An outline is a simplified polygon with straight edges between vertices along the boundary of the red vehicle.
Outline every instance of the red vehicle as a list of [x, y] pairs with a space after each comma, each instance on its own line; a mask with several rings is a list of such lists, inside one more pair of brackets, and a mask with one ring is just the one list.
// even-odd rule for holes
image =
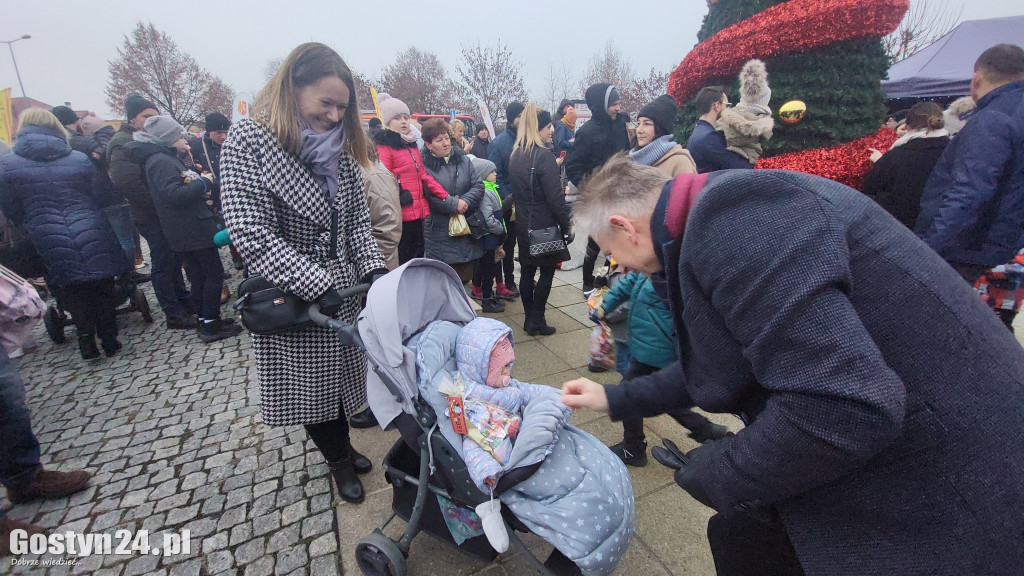
[[[464, 134], [467, 139], [471, 139], [475, 134], [476, 121], [472, 115], [457, 114], [456, 118], [462, 121], [465, 125], [465, 130]], [[426, 121], [433, 118], [439, 118], [445, 120], [446, 122], [450, 121], [450, 115], [442, 114], [430, 114], [414, 113], [410, 117], [420, 125]]]

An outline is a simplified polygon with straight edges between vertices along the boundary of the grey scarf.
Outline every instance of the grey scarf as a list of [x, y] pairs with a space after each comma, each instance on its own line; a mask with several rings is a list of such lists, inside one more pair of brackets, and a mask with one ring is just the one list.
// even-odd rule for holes
[[339, 190], [340, 168], [340, 159], [344, 151], [344, 143], [345, 137], [343, 123], [339, 122], [334, 128], [322, 133], [315, 132], [303, 118], [299, 116], [299, 127], [301, 131], [302, 145], [299, 155], [300, 160], [310, 169], [314, 179], [327, 196], [329, 205], [333, 204]]
[[647, 145], [642, 148], [635, 148], [629, 151], [630, 158], [637, 164], [651, 166], [677, 145], [672, 139], [672, 135], [665, 135], [652, 141]]

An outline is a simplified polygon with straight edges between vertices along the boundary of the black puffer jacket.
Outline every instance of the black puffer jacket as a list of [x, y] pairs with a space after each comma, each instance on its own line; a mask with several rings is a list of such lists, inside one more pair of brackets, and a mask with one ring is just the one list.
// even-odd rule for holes
[[13, 153], [3, 158], [0, 179], [0, 206], [10, 221], [23, 226], [46, 265], [48, 285], [65, 286], [119, 276], [129, 271], [130, 264], [109, 223], [93, 195], [92, 184], [95, 169], [90, 159], [80, 152], [72, 151], [66, 139], [55, 130], [40, 126], [27, 126], [20, 133]]
[[550, 149], [535, 147], [530, 154], [517, 150], [512, 154], [509, 164], [509, 179], [516, 208], [516, 235], [520, 248], [519, 261], [537, 266], [554, 265], [560, 260], [556, 257], [530, 257], [528, 251], [528, 237], [530, 229], [538, 230], [557, 225], [565, 236], [571, 229], [570, 208], [565, 199], [565, 195], [561, 185], [560, 170]]
[[469, 209], [464, 213], [467, 218], [476, 213], [485, 193], [483, 182], [473, 180], [472, 162], [459, 147], [453, 146], [447, 164], [444, 158], [435, 157], [425, 146], [420, 152], [427, 172], [448, 192], [449, 196], [443, 200], [428, 194], [427, 198], [430, 208], [430, 214], [424, 221], [425, 257], [442, 261], [451, 265], [473, 261], [481, 257], [484, 251], [481, 243], [470, 235], [451, 237], [448, 233], [448, 226], [451, 216], [457, 213], [458, 200], [462, 199], [469, 204]]
[[586, 91], [585, 98], [593, 117], [577, 130], [574, 145], [568, 150], [565, 160], [566, 174], [569, 181], [578, 186], [589, 173], [601, 165], [617, 152], [628, 150], [629, 142], [627, 129], [628, 115], [621, 113], [613, 120], [608, 116], [605, 98], [611, 85], [603, 83], [594, 85]]
[[215, 246], [213, 239], [218, 229], [213, 213], [206, 203], [207, 194], [211, 183], [204, 178], [197, 178], [191, 182], [185, 183], [185, 175], [188, 170], [173, 148], [150, 143], [132, 142], [126, 146], [131, 159], [144, 166], [146, 181], [162, 228], [173, 250], [177, 252], [187, 252]]
[[863, 181], [862, 191], [877, 202], [888, 212], [908, 228], [914, 229], [920, 210], [921, 200], [927, 181], [949, 142], [949, 137], [939, 137], [914, 139], [885, 153], [874, 165]]
[[133, 139], [134, 130], [126, 121], [108, 142], [106, 154], [109, 167], [109, 176], [115, 187], [130, 203], [133, 223], [139, 224], [151, 222], [157, 219], [156, 211], [146, 185], [142, 166], [129, 158], [128, 152], [125, 148]]

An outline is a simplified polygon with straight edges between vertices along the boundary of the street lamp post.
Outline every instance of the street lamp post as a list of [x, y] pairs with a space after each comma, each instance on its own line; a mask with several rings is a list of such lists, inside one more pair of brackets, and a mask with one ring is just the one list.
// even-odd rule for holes
[[10, 51], [16, 74], [23, 97], [26, 95], [17, 65], [12, 45], [15, 42], [25, 39], [31, 38], [31, 36], [26, 34], [19, 38], [9, 41], [0, 41], [0, 43], [4, 43], [8, 45]]

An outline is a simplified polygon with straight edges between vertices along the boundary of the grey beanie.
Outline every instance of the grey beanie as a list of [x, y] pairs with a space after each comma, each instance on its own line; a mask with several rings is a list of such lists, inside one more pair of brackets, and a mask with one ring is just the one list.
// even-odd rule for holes
[[187, 136], [187, 132], [179, 123], [169, 116], [154, 116], [147, 119], [144, 125], [143, 131], [154, 140], [166, 146], [170, 147], [174, 142]]
[[480, 158], [476, 158], [472, 160], [473, 182], [484, 180], [490, 174], [497, 171], [496, 165], [492, 162], [486, 159]]

